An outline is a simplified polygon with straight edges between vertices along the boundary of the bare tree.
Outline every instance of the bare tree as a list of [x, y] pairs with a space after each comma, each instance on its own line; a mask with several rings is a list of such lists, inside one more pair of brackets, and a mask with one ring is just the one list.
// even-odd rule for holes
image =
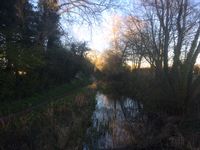
[[98, 18], [101, 14], [101, 13], [107, 9], [109, 9], [112, 5], [112, 7], [115, 5], [112, 0], [101, 0], [97, 1], [89, 0], [60, 0], [60, 2], [58, 8], [59, 9], [58, 13], [60, 14], [64, 14], [67, 20], [70, 21], [78, 21], [81, 17], [81, 21], [84, 21], [88, 23], [88, 24], [92, 24], [93, 20], [94, 19]]
[[140, 69], [141, 63], [143, 58], [145, 58], [150, 64], [152, 63], [148, 58], [150, 57], [144, 57], [146, 56], [145, 54], [143, 41], [142, 37], [139, 32], [138, 33], [137, 27], [140, 27], [140, 29], [144, 26], [143, 22], [138, 20], [138, 19], [132, 16], [129, 16], [124, 19], [124, 26], [123, 33], [121, 37], [122, 45], [124, 45], [122, 50], [122, 54], [124, 59], [122, 60], [127, 61], [131, 61], [132, 65], [132, 69]]
[[[114, 2], [114, 0], [66, 0], [39, 0], [38, 3], [38, 10], [40, 10], [41, 16], [43, 17], [41, 17], [43, 32], [39, 34], [39, 35], [38, 39], [39, 43], [45, 43], [47, 40], [48, 42], [47, 37], [59, 31], [62, 35], [64, 37], [68, 40], [69, 40], [69, 36], [68, 34], [70, 29], [64, 28], [67, 26], [71, 27], [72, 24], [77, 23], [81, 24], [85, 23], [90, 26], [96, 21], [100, 18], [102, 12], [111, 7], [116, 6]], [[54, 30], [49, 30], [49, 26], [53, 26], [54, 25], [59, 26]], [[52, 16], [56, 16], [58, 21], [55, 23], [53, 23], [55, 19], [52, 19]]]
[[130, 65], [132, 69], [139, 69], [141, 65], [141, 61], [143, 57], [142, 53], [143, 52], [138, 50], [139, 49], [141, 50], [141, 41], [137, 35], [137, 31], [132, 28], [133, 23], [131, 23], [131, 17], [129, 17], [115, 16], [114, 18], [112, 30], [111, 36], [112, 34], [112, 39], [110, 45], [110, 47], [109, 51], [114, 55], [118, 55], [120, 58], [120, 65], [125, 66], [128, 64]]
[[146, 54], [155, 66], [158, 77], [162, 77], [165, 81], [175, 97], [175, 99], [179, 100], [183, 102], [184, 106], [187, 106], [188, 102], [192, 97], [192, 93], [196, 90], [193, 85], [196, 87], [196, 80], [199, 80], [199, 77], [194, 79], [193, 75], [193, 71], [194, 65], [198, 56], [200, 52], [200, 19], [199, 6], [188, 0], [141, 0], [143, 15], [141, 16], [137, 16], [138, 20], [143, 21], [145, 25], [142, 27], [137, 24], [137, 20], [134, 20], [141, 42], [143, 46], [141, 48]]

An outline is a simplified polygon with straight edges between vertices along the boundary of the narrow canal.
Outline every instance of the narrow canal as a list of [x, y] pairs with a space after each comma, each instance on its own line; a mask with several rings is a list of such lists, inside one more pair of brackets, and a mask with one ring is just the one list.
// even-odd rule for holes
[[96, 99], [96, 107], [92, 117], [92, 125], [87, 131], [86, 140], [87, 138], [87, 140], [84, 145], [84, 150], [88, 150], [93, 149], [91, 150], [100, 149], [124, 149], [131, 145], [133, 139], [131, 129], [131, 124], [139, 113], [139, 103], [133, 99], [129, 98], [122, 97], [118, 98], [103, 94], [99, 92], [97, 92]]

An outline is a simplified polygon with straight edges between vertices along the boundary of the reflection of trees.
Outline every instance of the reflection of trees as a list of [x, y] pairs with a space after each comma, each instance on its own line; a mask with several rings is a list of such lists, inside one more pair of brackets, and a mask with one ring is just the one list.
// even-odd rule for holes
[[131, 122], [133, 122], [136, 118], [138, 114], [139, 113], [141, 108], [141, 104], [137, 101], [135, 101], [131, 99], [127, 99], [127, 100], [122, 99], [118, 102], [120, 102], [120, 105], [123, 113], [126, 120], [126, 121]]
[[[108, 97], [104, 96], [100, 96], [101, 100], [99, 101], [103, 101], [102, 99], [106, 100], [106, 102], [99, 102], [97, 103], [101, 106], [95, 108], [96, 109], [93, 116], [93, 122], [94, 128], [91, 132], [91, 134], [95, 133], [96, 135], [97, 136], [93, 136], [92, 143], [96, 144], [96, 146], [100, 143], [103, 143], [105, 147], [95, 147], [96, 148], [108, 148], [121, 146], [130, 143], [130, 138], [128, 124], [125, 116], [129, 116], [125, 114], [128, 114], [132, 110], [132, 113], [137, 112], [137, 108], [135, 105], [136, 104], [133, 100], [129, 99], [120, 100], [116, 98], [117, 99], [109, 99]], [[133, 116], [135, 115], [130, 115]], [[107, 145], [108, 147], [105, 146]]]

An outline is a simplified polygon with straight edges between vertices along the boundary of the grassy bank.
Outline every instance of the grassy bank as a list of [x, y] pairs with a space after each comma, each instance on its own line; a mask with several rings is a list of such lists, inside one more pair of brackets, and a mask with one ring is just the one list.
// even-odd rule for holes
[[10, 150], [16, 149], [25, 150], [30, 150], [35, 149], [40, 150], [70, 149], [82, 149], [82, 144], [85, 137], [86, 129], [90, 126], [91, 122], [91, 116], [93, 111], [95, 107], [95, 92], [94, 88], [90, 87], [84, 87], [74, 90], [69, 94], [63, 97], [56, 101], [52, 101], [44, 107], [41, 108], [20, 117], [16, 118], [10, 122], [5, 124], [1, 123], [0, 134], [0, 149], [5, 150], [3, 149]]
[[0, 117], [8, 115], [13, 113], [17, 113], [22, 111], [36, 107], [39, 105], [43, 105], [56, 100], [64, 96], [74, 92], [81, 87], [85, 86], [85, 85], [89, 84], [89, 80], [85, 80], [74, 80], [69, 83], [64, 84], [60, 86], [52, 88], [44, 93], [40, 94], [35, 93], [35, 94], [28, 98], [16, 101], [8, 102], [1, 102], [0, 109]]

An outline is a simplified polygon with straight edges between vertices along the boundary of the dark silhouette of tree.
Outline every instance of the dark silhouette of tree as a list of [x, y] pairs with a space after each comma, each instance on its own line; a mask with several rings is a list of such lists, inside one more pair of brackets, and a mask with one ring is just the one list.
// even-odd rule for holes
[[[157, 78], [165, 84], [165, 90], [173, 95], [176, 100], [180, 102], [185, 109], [192, 98], [192, 94], [195, 89], [192, 84], [196, 84], [199, 78], [194, 79], [193, 70], [197, 57], [200, 51], [200, 45], [199, 41], [200, 31], [199, 9], [198, 5], [195, 6], [192, 1], [186, 0], [176, 1], [156, 0], [152, 0], [148, 1], [145, 0], [141, 1], [143, 13], [142, 17], [134, 17], [135, 26], [137, 30], [137, 34], [142, 44], [141, 48], [138, 48], [138, 51], [144, 52], [145, 56], [150, 64], [155, 67]], [[142, 25], [138, 24], [138, 21], [143, 23]], [[133, 43], [138, 43], [138, 40]], [[136, 35], [135, 37], [131, 39], [136, 39]]]
[[[1, 93], [0, 100], [19, 99], [32, 94], [36, 91], [43, 91], [48, 88], [71, 80], [80, 72], [89, 75], [91, 71], [91, 65], [85, 56], [89, 50], [85, 42], [81, 43], [77, 42], [73, 43], [71, 49], [70, 44], [66, 47], [63, 46], [61, 42], [62, 31], [60, 23], [60, 15], [67, 12], [73, 19], [78, 21], [78, 17], [73, 15], [75, 10], [80, 13], [79, 17], [84, 18], [87, 14], [94, 18], [107, 8], [109, 3], [107, 1], [99, 3], [100, 2], [78, 1], [62, 1], [62, 3], [58, 3], [58, 1], [44, 0], [39, 0], [37, 8], [34, 8], [33, 4], [28, 0], [12, 0], [8, 2], [3, 0], [0, 7], [0, 66], [1, 88], [0, 86]], [[93, 18], [87, 17], [88, 21]]]

